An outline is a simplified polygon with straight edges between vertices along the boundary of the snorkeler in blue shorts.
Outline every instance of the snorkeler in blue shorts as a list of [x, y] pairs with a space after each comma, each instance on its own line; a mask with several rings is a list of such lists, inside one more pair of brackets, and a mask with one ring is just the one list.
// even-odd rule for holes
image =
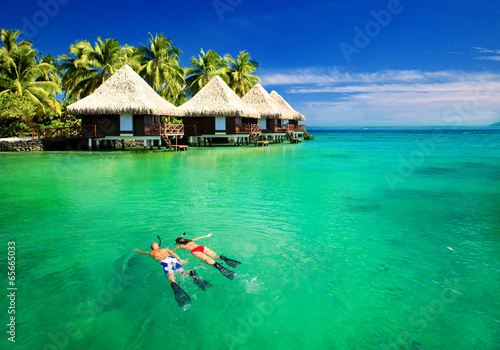
[[182, 263], [187, 263], [187, 260], [181, 260], [177, 254], [168, 248], [164, 248], [160, 249], [158, 243], [152, 243], [150, 252], [143, 252], [138, 249], [134, 250], [140, 254], [144, 254], [149, 255], [159, 262], [166, 275], [171, 283], [171, 286], [174, 292], [174, 295], [179, 306], [181, 307], [190, 302], [191, 300], [187, 293], [178, 285], [175, 279], [175, 273], [183, 273], [190, 274], [196, 284], [203, 290], [212, 285], [198, 276], [194, 270], [188, 271], [184, 271]]

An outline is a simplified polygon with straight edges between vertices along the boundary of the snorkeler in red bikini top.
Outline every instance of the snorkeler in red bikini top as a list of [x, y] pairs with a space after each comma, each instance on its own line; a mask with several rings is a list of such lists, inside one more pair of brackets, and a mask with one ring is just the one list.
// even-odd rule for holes
[[232, 280], [234, 277], [234, 272], [227, 269], [219, 263], [215, 261], [220, 259], [227, 263], [230, 267], [236, 267], [241, 263], [235, 260], [229, 259], [223, 255], [219, 256], [214, 252], [210, 249], [204, 246], [200, 246], [193, 242], [203, 238], [208, 238], [212, 236], [212, 232], [210, 234], [196, 238], [192, 239], [183, 239], [184, 235], [176, 239], [175, 242], [180, 245], [172, 250], [174, 251], [180, 248], [190, 252], [193, 256], [199, 259], [209, 265], [216, 267], [223, 275]]

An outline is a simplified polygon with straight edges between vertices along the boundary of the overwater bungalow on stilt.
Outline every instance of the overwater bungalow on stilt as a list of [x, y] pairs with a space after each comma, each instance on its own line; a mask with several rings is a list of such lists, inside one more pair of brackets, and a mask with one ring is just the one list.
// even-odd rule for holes
[[206, 145], [221, 139], [227, 142], [233, 138], [236, 145], [253, 142], [258, 145], [258, 136], [262, 131], [262, 126], [256, 122], [260, 117], [259, 112], [246, 104], [236, 94], [219, 76], [215, 76], [194, 96], [190, 100], [179, 107], [179, 110], [182, 115], [182, 120], [184, 125], [185, 135], [189, 137], [189, 142]]
[[297, 123], [300, 121], [304, 121], [307, 119], [303, 115], [293, 109], [283, 97], [273, 90], [270, 95], [281, 108], [285, 112], [282, 116], [283, 121], [285, 130], [286, 133], [291, 142], [301, 142], [299, 136], [304, 136], [305, 139], [313, 139], [314, 135], [309, 134], [306, 129], [306, 125]]
[[100, 144], [120, 140], [123, 148], [126, 140], [143, 141], [144, 147], [149, 146], [161, 147], [162, 142], [171, 147], [174, 139], [177, 147], [177, 137], [184, 135], [184, 128], [182, 124], [169, 124], [161, 123], [160, 116], [177, 117], [183, 116], [178, 109], [159, 95], [129, 66], [125, 65], [114, 74], [90, 95], [70, 105], [66, 109], [67, 114], [81, 116], [81, 136], [88, 138], [89, 150], [95, 145], [98, 149]]
[[261, 127], [262, 133], [260, 138], [266, 141], [278, 142], [282, 142], [286, 137], [285, 129], [282, 125], [282, 116], [287, 114], [269, 93], [263, 88], [261, 84], [257, 83], [244, 95], [242, 99], [246, 104], [255, 109], [260, 113], [260, 117], [257, 122]]

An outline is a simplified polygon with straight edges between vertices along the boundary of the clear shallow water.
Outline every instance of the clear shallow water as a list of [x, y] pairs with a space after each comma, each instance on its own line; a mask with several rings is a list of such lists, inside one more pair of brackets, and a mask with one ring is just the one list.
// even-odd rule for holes
[[[4, 248], [2, 265], [6, 272], [7, 241], [16, 241], [17, 252], [16, 346], [21, 349], [141, 349], [154, 346], [189, 349], [500, 349], [500, 132], [460, 130], [451, 132], [423, 131], [403, 131], [321, 130], [312, 143], [271, 145], [267, 148], [191, 148], [188, 152], [136, 154], [125, 152], [84, 152], [12, 154], [0, 154], [0, 233]], [[134, 248], [146, 250], [159, 234], [168, 246], [184, 231], [190, 239], [213, 231], [214, 235], [202, 242], [219, 253], [244, 262], [236, 269], [237, 277], [232, 281], [182, 251], [180, 255], [190, 260], [185, 268], [194, 268], [214, 286], [204, 293], [185, 277], [179, 283], [192, 298], [191, 305], [180, 309], [174, 301], [172, 290], [160, 267], [150, 258], [136, 254]], [[1, 310], [7, 310], [8, 298], [4, 298]]]

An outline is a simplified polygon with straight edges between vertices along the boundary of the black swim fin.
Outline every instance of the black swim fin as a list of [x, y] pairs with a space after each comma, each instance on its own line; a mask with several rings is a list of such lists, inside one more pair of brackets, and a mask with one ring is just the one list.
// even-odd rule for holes
[[197, 274], [193, 269], [190, 273], [190, 274], [194, 281], [202, 290], [207, 290], [205, 289], [213, 286], [207, 281], [206, 281], [197, 275]]
[[191, 298], [189, 296], [177, 283], [173, 282], [171, 284], [172, 290], [173, 288], [175, 298], [180, 308], [181, 307], [182, 307], [186, 304], [191, 302]]
[[229, 259], [226, 257], [222, 255], [219, 257], [226, 263], [230, 266], [234, 268], [238, 266], [241, 262], [235, 260]]
[[232, 271], [227, 269], [223, 266], [217, 262], [215, 262], [214, 266], [225, 276], [231, 280], [235, 279], [234, 278], [234, 272]]

